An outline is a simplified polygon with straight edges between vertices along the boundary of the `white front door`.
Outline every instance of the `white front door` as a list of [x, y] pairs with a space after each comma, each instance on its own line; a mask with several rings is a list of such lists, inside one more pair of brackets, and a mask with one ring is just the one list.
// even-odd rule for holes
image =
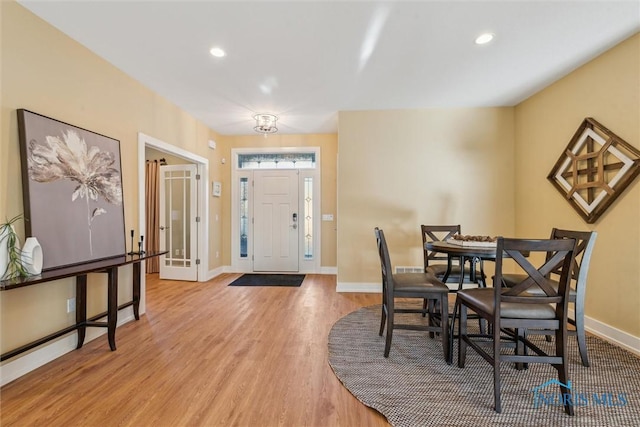
[[197, 166], [193, 165], [160, 166], [160, 250], [169, 252], [161, 257], [159, 277], [163, 279], [197, 281], [197, 212], [197, 188], [196, 184]]
[[254, 182], [254, 205], [254, 252], [253, 271], [262, 271], [297, 272], [299, 268], [298, 263], [299, 256], [298, 252], [300, 216], [298, 210], [298, 170], [255, 170], [253, 174]]

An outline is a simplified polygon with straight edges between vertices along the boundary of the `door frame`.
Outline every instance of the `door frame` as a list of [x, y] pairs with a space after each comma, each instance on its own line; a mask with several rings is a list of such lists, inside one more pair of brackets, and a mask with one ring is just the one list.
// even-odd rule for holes
[[[249, 273], [253, 272], [253, 224], [249, 225], [248, 247], [250, 252], [248, 257], [244, 259], [239, 256], [240, 248], [239, 239], [234, 238], [239, 235], [240, 228], [238, 215], [239, 201], [239, 178], [248, 176], [253, 180], [253, 169], [238, 169], [238, 155], [256, 153], [305, 153], [315, 153], [316, 169], [299, 169], [299, 191], [303, 191], [304, 177], [313, 177], [315, 202], [313, 208], [313, 224], [315, 235], [313, 247], [313, 260], [304, 259], [304, 233], [299, 233], [299, 273], [321, 273], [321, 230], [322, 226], [321, 219], [321, 202], [322, 198], [321, 185], [321, 164], [320, 147], [261, 147], [257, 148], [235, 148], [231, 150], [231, 244], [231, 271], [236, 272]], [[304, 212], [304, 197], [299, 197], [298, 204], [298, 213]], [[253, 187], [249, 185], [249, 199], [253, 201]], [[253, 218], [253, 203], [249, 204], [249, 213]]]
[[[145, 176], [145, 148], [148, 147], [189, 161], [197, 165], [197, 170], [201, 177], [197, 190], [198, 201], [197, 203], [200, 220], [198, 232], [204, 236], [209, 236], [209, 205], [208, 200], [209, 160], [193, 153], [143, 133], [139, 131], [138, 136], [138, 220], [138, 230], [146, 230]], [[198, 268], [198, 281], [203, 282], [208, 280], [209, 248], [209, 238], [198, 239], [198, 257], [200, 261]], [[141, 274], [141, 282], [140, 313], [144, 313], [146, 309], [146, 287], [145, 274]], [[146, 263], [142, 263], [143, 268]]]

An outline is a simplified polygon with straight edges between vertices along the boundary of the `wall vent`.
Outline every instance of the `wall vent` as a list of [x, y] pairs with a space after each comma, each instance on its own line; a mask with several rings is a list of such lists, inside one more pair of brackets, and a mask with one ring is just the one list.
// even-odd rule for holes
[[395, 273], [423, 273], [424, 271], [423, 267], [419, 266], [420, 267], [412, 266], [397, 266], [395, 269]]

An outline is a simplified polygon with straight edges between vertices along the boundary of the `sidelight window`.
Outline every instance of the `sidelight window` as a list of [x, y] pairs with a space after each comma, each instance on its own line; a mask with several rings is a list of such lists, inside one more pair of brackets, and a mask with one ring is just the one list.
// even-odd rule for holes
[[312, 259], [314, 254], [313, 253], [314, 240], [313, 239], [313, 205], [314, 201], [313, 188], [313, 177], [305, 177], [304, 180], [304, 259]]
[[240, 228], [239, 226], [240, 233], [240, 258], [248, 258], [248, 222], [249, 216], [248, 207], [249, 209], [248, 198], [249, 183], [247, 177], [240, 178], [240, 204], [239, 208], [240, 220]]

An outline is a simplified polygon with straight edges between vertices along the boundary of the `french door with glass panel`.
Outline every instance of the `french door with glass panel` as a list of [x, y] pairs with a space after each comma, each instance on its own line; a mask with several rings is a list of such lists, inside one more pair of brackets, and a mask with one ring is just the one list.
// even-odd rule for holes
[[198, 224], [197, 211], [197, 165], [172, 165], [160, 167], [160, 216], [159, 220], [160, 228], [160, 250], [169, 252], [161, 258], [159, 275], [161, 279], [197, 281], [197, 228]]
[[253, 242], [254, 254], [253, 271], [268, 271], [297, 272], [299, 268], [298, 264], [299, 256], [298, 251], [299, 241], [300, 219], [298, 208], [298, 183], [299, 179], [297, 170], [253, 170], [254, 183], [253, 203], [254, 231]]

